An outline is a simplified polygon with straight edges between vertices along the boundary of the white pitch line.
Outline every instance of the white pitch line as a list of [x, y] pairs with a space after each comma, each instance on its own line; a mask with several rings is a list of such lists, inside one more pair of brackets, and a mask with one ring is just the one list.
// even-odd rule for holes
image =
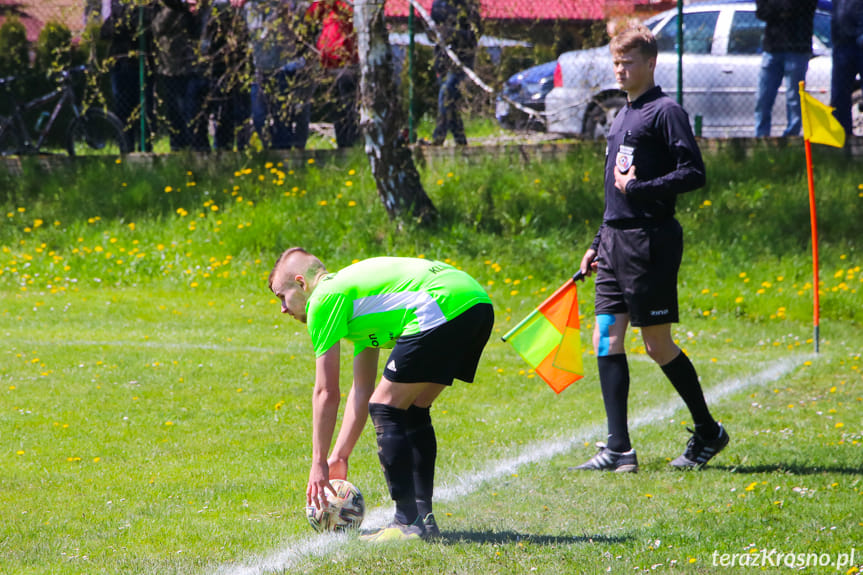
[[[472, 493], [483, 483], [512, 474], [521, 466], [546, 461], [557, 455], [568, 452], [587, 438], [595, 437], [605, 431], [605, 422], [585, 426], [575, 430], [563, 437], [546, 441], [539, 441], [524, 447], [518, 456], [494, 461], [482, 469], [457, 476], [453, 482], [435, 490], [435, 500], [440, 501], [452, 501]], [[286, 548], [240, 566], [230, 565], [223, 566], [216, 571], [216, 575], [259, 575], [290, 570], [308, 558], [324, 556], [344, 540], [344, 536], [328, 535], [313, 535], [297, 539]], [[784, 358], [771, 363], [763, 370], [746, 378], [728, 380], [712, 388], [705, 393], [708, 403], [716, 403], [728, 396], [749, 387], [765, 385], [778, 379], [800, 364], [807, 355]], [[683, 407], [678, 397], [665, 403], [643, 412], [630, 421], [630, 429], [642, 427], [666, 418]], [[375, 528], [384, 526], [392, 515], [392, 508], [388, 506], [369, 510], [362, 527]]]
[[61, 346], [104, 347], [154, 348], [159, 349], [203, 350], [242, 353], [287, 354], [291, 352], [284, 348], [270, 348], [247, 346], [228, 346], [216, 344], [205, 344], [147, 341], [108, 341], [42, 340], [38, 341], [18, 340], [19, 346], [36, 346], [40, 345]]

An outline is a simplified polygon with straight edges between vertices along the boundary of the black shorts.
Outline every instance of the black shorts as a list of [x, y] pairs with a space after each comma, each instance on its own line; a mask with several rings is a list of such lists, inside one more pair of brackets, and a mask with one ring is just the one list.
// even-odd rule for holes
[[595, 284], [595, 311], [596, 315], [629, 313], [631, 325], [639, 327], [679, 322], [677, 290], [677, 279], [683, 251], [682, 229], [676, 219], [670, 218], [656, 223], [630, 229], [620, 229], [606, 225], [602, 230], [597, 256], [599, 260]]
[[491, 304], [481, 303], [473, 306], [446, 323], [425, 332], [409, 336], [399, 337], [386, 363], [383, 375], [391, 381], [401, 383], [411, 383], [430, 382], [450, 386], [455, 378], [471, 383], [474, 379], [478, 363], [483, 350], [490, 337], [494, 321], [494, 312]]

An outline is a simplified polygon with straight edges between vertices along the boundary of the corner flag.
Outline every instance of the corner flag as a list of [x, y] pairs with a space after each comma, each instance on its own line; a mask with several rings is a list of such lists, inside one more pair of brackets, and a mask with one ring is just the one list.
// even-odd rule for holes
[[522, 321], [502, 337], [502, 341], [508, 341], [523, 358], [548, 385], [557, 393], [583, 377], [582, 355], [576, 284], [574, 279], [570, 279]]
[[840, 148], [844, 147], [846, 134], [843, 127], [832, 114], [833, 108], [824, 104], [806, 92], [802, 81], [799, 87], [801, 99], [801, 110], [804, 139], [811, 142]]
[[842, 148], [845, 143], [845, 130], [832, 114], [833, 108], [827, 106], [808, 94], [805, 90], [805, 82], [800, 81], [799, 86], [801, 101], [801, 110], [804, 138], [804, 144], [809, 192], [811, 235], [812, 235], [813, 269], [813, 312], [814, 340], [815, 352], [819, 353], [820, 307], [820, 297], [817, 221], [814, 182], [811, 148], [811, 143], [817, 143]]

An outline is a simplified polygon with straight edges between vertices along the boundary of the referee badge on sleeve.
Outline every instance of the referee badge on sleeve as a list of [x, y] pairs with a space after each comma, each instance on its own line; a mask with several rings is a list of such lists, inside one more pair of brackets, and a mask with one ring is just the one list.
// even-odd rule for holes
[[625, 145], [620, 145], [618, 151], [616, 158], [616, 165], [619, 171], [624, 174], [632, 167], [634, 155], [634, 147]]

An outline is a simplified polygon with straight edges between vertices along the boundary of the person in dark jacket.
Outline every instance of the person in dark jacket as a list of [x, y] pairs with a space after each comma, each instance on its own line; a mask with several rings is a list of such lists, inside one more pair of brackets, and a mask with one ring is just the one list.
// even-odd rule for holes
[[[112, 93], [112, 110], [124, 124], [124, 132], [131, 147], [140, 151], [152, 151], [152, 140], [151, 135], [155, 120], [154, 107], [154, 83], [151, 71], [155, 67], [151, 26], [156, 3], [152, 0], [139, 4], [133, 4], [126, 0], [111, 0], [109, 13], [102, 15], [104, 19], [100, 32], [101, 38], [109, 41], [110, 78]], [[140, 54], [142, 33], [144, 35], [145, 83], [144, 93], [146, 129], [144, 149], [141, 149], [141, 111]]]
[[[438, 30], [439, 40], [453, 51], [464, 66], [473, 67], [481, 24], [478, 0], [434, 0], [431, 10], [431, 16]], [[463, 69], [455, 64], [442, 47], [438, 43], [435, 47], [435, 70], [439, 84], [437, 123], [433, 133], [433, 145], [443, 145], [448, 132], [452, 132], [456, 145], [467, 145], [463, 123], [458, 109], [461, 97], [459, 86], [465, 77]]]
[[200, 54], [207, 72], [208, 86], [208, 112], [212, 114], [215, 127], [214, 132], [213, 147], [218, 150], [233, 150], [236, 142], [237, 151], [245, 149], [250, 136], [249, 121], [251, 115], [250, 82], [251, 69], [247, 27], [242, 10], [231, 6], [229, 0], [213, 0], [202, 12], [202, 32]]
[[186, 150], [209, 151], [208, 122], [206, 111], [207, 81], [200, 66], [198, 50], [201, 36], [201, 10], [203, 2], [196, 0], [160, 0], [163, 4], [154, 17], [153, 24], [154, 37], [157, 47], [157, 60], [159, 97], [165, 104], [165, 111], [169, 124], [171, 151]]
[[686, 354], [674, 343], [670, 326], [678, 321], [677, 279], [683, 251], [682, 228], [674, 216], [677, 195], [703, 187], [706, 180], [704, 164], [685, 111], [653, 82], [658, 50], [654, 35], [643, 25], [632, 26], [614, 37], [610, 44], [616, 79], [628, 100], [610, 126], [606, 151], [605, 180], [605, 208], [602, 226], [580, 263], [580, 270], [586, 277], [596, 270], [595, 325], [593, 340], [608, 424], [608, 444], [599, 444], [599, 452], [574, 470], [636, 472], [639, 464], [628, 433], [627, 410], [630, 381], [625, 345], [628, 325], [640, 327], [645, 349], [662, 370], [689, 409], [695, 426], [684, 453], [669, 463], [679, 469], [701, 468], [730, 442], [727, 432], [710, 414], [695, 369]]
[[756, 137], [766, 137], [771, 136], [772, 111], [779, 86], [785, 79], [787, 124], [782, 136], [799, 136], [802, 126], [798, 82], [804, 81], [812, 51], [813, 23], [817, 0], [756, 0], [756, 17], [765, 22], [762, 63], [755, 111]]
[[[859, 75], [863, 82], [863, 0], [834, 0], [831, 28], [833, 46], [832, 55], [831, 104], [835, 109], [834, 115], [849, 135], [853, 132], [852, 119], [852, 95], [855, 84], [855, 76]], [[858, 117], [863, 116], [863, 109], [860, 109]], [[863, 106], [862, 102], [857, 106]]]

